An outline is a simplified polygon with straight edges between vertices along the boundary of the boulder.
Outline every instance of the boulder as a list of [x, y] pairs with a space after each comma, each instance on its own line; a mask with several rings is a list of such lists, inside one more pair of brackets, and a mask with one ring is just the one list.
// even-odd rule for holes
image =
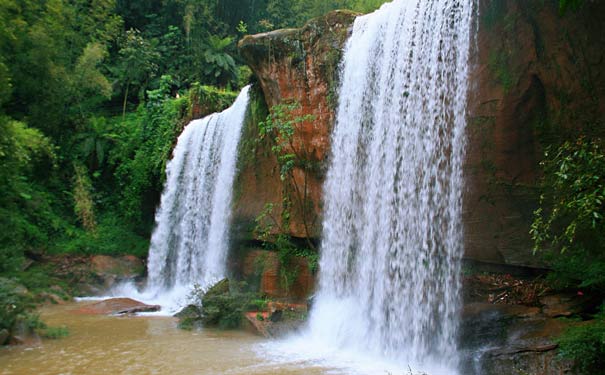
[[100, 276], [113, 276], [121, 278], [133, 278], [140, 275], [144, 269], [144, 264], [139, 258], [129, 255], [119, 257], [115, 257], [103, 255], [99, 255], [91, 257], [91, 271]]
[[275, 301], [269, 301], [267, 305], [266, 311], [259, 311], [247, 312], [245, 316], [251, 331], [264, 337], [277, 338], [286, 336], [300, 329], [306, 321], [308, 309], [306, 304], [297, 304]]
[[104, 255], [99, 255], [91, 257], [90, 261], [90, 269], [93, 274], [97, 276], [105, 289], [108, 289], [118, 282], [125, 280], [133, 279], [140, 276], [144, 273], [145, 267], [143, 261], [135, 256], [129, 255], [115, 257]]
[[65, 304], [66, 301], [62, 298], [56, 294], [47, 292], [42, 292], [38, 294], [38, 299], [43, 302], [52, 304], [61, 305]]
[[559, 293], [544, 296], [540, 298], [540, 303], [543, 305], [542, 310], [545, 315], [549, 317], [568, 317], [585, 311], [591, 304], [591, 299], [582, 295], [567, 293]]
[[74, 311], [80, 314], [105, 315], [112, 315], [131, 314], [145, 312], [155, 312], [160, 310], [162, 306], [156, 305], [148, 305], [138, 301], [128, 298], [113, 298], [85, 305]]

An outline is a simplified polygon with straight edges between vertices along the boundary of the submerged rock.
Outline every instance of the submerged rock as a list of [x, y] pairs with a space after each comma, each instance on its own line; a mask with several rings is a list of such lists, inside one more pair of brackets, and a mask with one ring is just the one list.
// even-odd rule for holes
[[74, 311], [81, 314], [106, 315], [113, 315], [130, 314], [146, 312], [155, 312], [160, 310], [162, 306], [156, 305], [148, 305], [138, 301], [128, 298], [113, 298], [86, 305]]
[[248, 327], [252, 332], [268, 338], [277, 338], [284, 337], [297, 331], [303, 326], [306, 321], [308, 309], [306, 304], [295, 304], [280, 302], [272, 302], [267, 303], [266, 311], [259, 311], [247, 312], [245, 315], [246, 319], [249, 324]]

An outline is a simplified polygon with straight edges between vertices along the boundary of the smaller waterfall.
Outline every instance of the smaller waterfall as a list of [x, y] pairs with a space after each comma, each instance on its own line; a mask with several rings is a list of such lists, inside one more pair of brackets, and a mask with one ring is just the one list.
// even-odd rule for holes
[[156, 228], [152, 236], [148, 262], [149, 279], [147, 292], [158, 295], [175, 290], [187, 291], [192, 284], [197, 283], [203, 287], [225, 276], [225, 266], [228, 247], [228, 228], [231, 214], [232, 188], [236, 170], [237, 150], [249, 98], [249, 87], [245, 87], [231, 107], [220, 113], [210, 115], [200, 120], [193, 120], [183, 131], [174, 150], [173, 158], [168, 164], [166, 170], [166, 181], [159, 208], [156, 214]]

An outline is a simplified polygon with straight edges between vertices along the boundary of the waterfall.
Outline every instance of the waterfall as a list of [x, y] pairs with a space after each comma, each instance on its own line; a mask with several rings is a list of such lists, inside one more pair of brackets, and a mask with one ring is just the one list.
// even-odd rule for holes
[[235, 175], [238, 145], [249, 99], [248, 95], [249, 87], [245, 87], [241, 92], [233, 105], [225, 111], [192, 121], [180, 135], [171, 160], [166, 166], [166, 180], [160, 206], [156, 214], [156, 227], [152, 235], [148, 263], [148, 289], [156, 293], [160, 293], [174, 289], [187, 288], [196, 283], [203, 287], [225, 276], [228, 245], [228, 228], [230, 223], [232, 188]]
[[469, 53], [475, 7], [474, 0], [395, 0], [373, 13], [356, 19], [344, 53], [336, 121], [332, 136], [332, 154], [324, 188], [324, 214], [318, 291], [310, 319], [310, 335], [331, 347], [379, 356], [415, 369], [433, 368], [432, 374], [455, 373], [458, 361], [456, 348], [463, 248], [461, 213], [463, 184], [462, 167], [464, 157]]

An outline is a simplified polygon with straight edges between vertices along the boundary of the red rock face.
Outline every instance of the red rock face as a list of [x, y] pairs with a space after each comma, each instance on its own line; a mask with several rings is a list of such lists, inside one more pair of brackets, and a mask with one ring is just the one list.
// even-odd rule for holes
[[[294, 152], [319, 165], [323, 164], [329, 152], [330, 134], [334, 120], [334, 93], [337, 89], [338, 69], [342, 48], [348, 34], [348, 29], [357, 14], [351, 12], [337, 11], [311, 21], [301, 29], [282, 30], [245, 37], [239, 44], [239, 50], [258, 78], [265, 100], [269, 107], [285, 103], [297, 102], [301, 106], [292, 113], [294, 117], [310, 115], [314, 118], [297, 125], [293, 139]], [[270, 145], [264, 144], [264, 153], [255, 155], [255, 165], [240, 172], [243, 189], [236, 211], [236, 216], [251, 217], [254, 211], [258, 214], [260, 202], [273, 203], [276, 208], [273, 216], [279, 219], [281, 215], [281, 204], [285, 191], [291, 196], [292, 204], [289, 228], [281, 228], [294, 237], [318, 237], [321, 195], [323, 178], [321, 171], [306, 173], [301, 169], [295, 169], [293, 178], [282, 182], [279, 177], [279, 168], [274, 156], [268, 155]]]
[[539, 162], [542, 158], [544, 144], [556, 142], [556, 137], [563, 135], [573, 138], [583, 132], [586, 124], [604, 118], [605, 110], [602, 98], [605, 94], [604, 35], [601, 30], [605, 4], [588, 3], [578, 12], [559, 16], [555, 2], [541, 5], [536, 2], [517, 1], [482, 1], [479, 37], [471, 78], [466, 172], [467, 188], [464, 198], [464, 224], [466, 257], [474, 260], [517, 265], [544, 266], [539, 257], [532, 255], [532, 245], [529, 230], [538, 196]]
[[[307, 260], [303, 258], [294, 257], [291, 261], [289, 265], [285, 266], [280, 265], [277, 253], [264, 250], [253, 250], [246, 255], [243, 264], [242, 270], [244, 278], [258, 278], [259, 286], [259, 292], [270, 298], [287, 298], [300, 301], [304, 301], [313, 291], [315, 282], [314, 276], [309, 267]], [[286, 280], [288, 276], [292, 280]]]
[[[471, 69], [467, 156], [465, 167], [467, 186], [464, 196], [464, 229], [466, 257], [474, 260], [508, 265], [545, 266], [540, 258], [532, 255], [529, 230], [538, 195], [536, 187], [543, 146], [563, 134], [574, 137], [596, 123], [599, 133], [605, 113], [605, 34], [602, 30], [602, 16], [605, 12], [605, 2], [585, 2], [581, 10], [560, 16], [555, 2], [481, 0], [480, 30]], [[258, 78], [266, 103], [271, 106], [293, 99], [301, 104], [299, 115], [311, 114], [316, 118], [297, 127], [294, 138], [295, 147], [305, 147], [314, 160], [325, 168], [334, 116], [340, 52], [355, 14], [334, 12], [310, 22], [302, 29], [283, 30], [246, 37], [240, 43], [240, 51]], [[291, 187], [279, 180], [279, 168], [266, 143], [257, 147], [250, 164], [239, 173], [239, 196], [235, 205], [235, 219], [249, 222], [260, 213], [265, 203], [273, 202], [279, 208], [286, 190]], [[289, 228], [275, 228], [296, 237], [319, 237], [319, 218], [313, 218], [310, 232], [306, 230], [298, 207], [293, 207]], [[319, 172], [306, 177], [310, 200], [315, 216], [320, 217], [323, 174]], [[300, 169], [294, 173], [296, 184], [303, 184], [306, 175]], [[278, 210], [274, 215], [279, 220], [280, 214]]]

